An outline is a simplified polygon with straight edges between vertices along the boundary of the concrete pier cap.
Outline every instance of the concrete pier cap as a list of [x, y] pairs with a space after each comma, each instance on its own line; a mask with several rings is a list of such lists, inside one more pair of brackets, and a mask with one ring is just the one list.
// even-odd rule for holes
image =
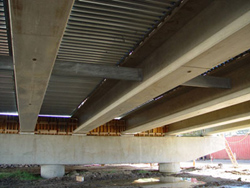
[[41, 165], [40, 174], [41, 172], [41, 177], [48, 179], [51, 178], [59, 177], [63, 177], [65, 173], [65, 166], [63, 165]]
[[180, 162], [173, 162], [171, 163], [159, 163], [159, 171], [165, 173], [178, 173], [180, 170]]

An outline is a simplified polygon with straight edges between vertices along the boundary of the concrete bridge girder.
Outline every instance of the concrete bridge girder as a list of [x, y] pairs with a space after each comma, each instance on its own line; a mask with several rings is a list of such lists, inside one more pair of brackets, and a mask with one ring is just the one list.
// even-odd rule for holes
[[189, 132], [205, 129], [222, 126], [238, 122], [245, 121], [250, 119], [250, 101], [249, 101], [242, 103], [225, 108], [215, 111], [208, 113], [192, 118], [187, 119], [179, 122], [174, 123], [169, 125], [169, 131], [165, 134], [170, 135], [177, 135]]
[[23, 0], [21, 1], [9, 1], [11, 30], [13, 51], [13, 59], [15, 76], [16, 94], [20, 125], [21, 132], [33, 132], [35, 128], [36, 123], [43, 101], [50, 77], [54, 64], [64, 30], [73, 4], [73, 0], [64, 0], [48, 1], [50, 0], [36, 1]]
[[[135, 83], [119, 82], [111, 89], [102, 94], [102, 99], [98, 98], [88, 105], [84, 105], [80, 111], [76, 115], [80, 121], [80, 126], [75, 132], [85, 133], [108, 121], [125, 113], [171, 89], [176, 87], [197, 76], [203, 73], [217, 65], [241, 53], [249, 48], [250, 44], [249, 40], [244, 40], [249, 37], [250, 21], [249, 22], [250, 10], [250, 3], [247, 1], [233, 1], [229, 2], [219, 1], [213, 1], [202, 11], [177, 32], [170, 39], [166, 41], [143, 60], [138, 67], [143, 68], [144, 80], [140, 83]], [[228, 14], [229, 11], [233, 14]], [[199, 24], [199, 29], [196, 28]], [[213, 15], [211, 18], [211, 12]]]
[[236, 130], [250, 129], [250, 120], [246, 120], [244, 121], [237, 122], [235, 123], [231, 123], [217, 127], [210, 128], [205, 130], [205, 135], [220, 134], [220, 133], [229, 132], [238, 131]]
[[250, 66], [249, 62], [250, 60], [250, 56], [248, 55], [217, 71], [222, 77], [230, 78], [232, 87], [228, 89], [200, 88], [190, 88], [184, 87], [180, 88], [168, 95], [164, 96], [160, 99], [146, 105], [137, 110], [133, 113], [124, 118], [127, 125], [125, 133], [132, 133], [144, 131], [163, 126], [168, 125], [191, 118], [235, 105], [249, 101], [250, 97]]

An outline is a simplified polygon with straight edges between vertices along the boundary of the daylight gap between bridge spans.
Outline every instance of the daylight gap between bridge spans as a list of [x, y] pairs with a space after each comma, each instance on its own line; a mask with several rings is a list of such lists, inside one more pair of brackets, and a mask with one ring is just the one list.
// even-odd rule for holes
[[[250, 37], [250, 1], [246, 0], [238, 1], [230, 0], [228, 1], [213, 1], [204, 9], [171, 37], [144, 59], [138, 66], [143, 69], [143, 81], [139, 83], [132, 83], [124, 81], [120, 81], [111, 89], [102, 94], [102, 98], [91, 99], [92, 103], [86, 104], [74, 115], [79, 118], [80, 126], [74, 132], [85, 133], [117, 117], [166, 92], [192, 79], [221, 63], [249, 49], [250, 45], [250, 40], [245, 40]], [[146, 42], [142, 45], [151, 45]], [[135, 52], [132, 56], [137, 54]]]

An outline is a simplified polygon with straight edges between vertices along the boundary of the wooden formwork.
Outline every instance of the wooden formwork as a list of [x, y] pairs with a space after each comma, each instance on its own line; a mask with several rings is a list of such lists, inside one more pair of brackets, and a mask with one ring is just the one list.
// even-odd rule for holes
[[78, 125], [78, 123], [77, 119], [69, 118], [55, 118], [39, 117], [37, 123], [35, 131], [35, 134], [39, 134], [58, 135], [71, 135]]
[[11, 134], [17, 134], [19, 131], [19, 120], [17, 116], [0, 116], [0, 133]]
[[[126, 122], [123, 120], [113, 120], [89, 132], [87, 135], [92, 136], [119, 136], [123, 133], [122, 132], [126, 130]], [[136, 134], [133, 136], [137, 136], [140, 137], [145, 136], [158, 137], [165, 136], [165, 134], [168, 130], [168, 128], [169, 127], [166, 126], [157, 128], [151, 130]]]
[[153, 129], [139, 133], [134, 135], [134, 136], [138, 136], [142, 137], [144, 136], [151, 137], [149, 136], [154, 137], [161, 137], [165, 136], [165, 134], [168, 130], [168, 126], [163, 126], [165, 127], [161, 127]]
[[[74, 130], [78, 127], [78, 121], [77, 119], [69, 118], [61, 118], [43, 117], [39, 117], [36, 125], [35, 134], [56, 135], [72, 135]], [[119, 136], [123, 133], [122, 132], [126, 130], [126, 124], [125, 120], [113, 120], [109, 122], [94, 129], [90, 131], [87, 135], [92, 136]], [[7, 134], [18, 134], [20, 129], [19, 126], [19, 120], [17, 116], [0, 116], [0, 133]], [[164, 136], [167, 131], [168, 131], [168, 127], [164, 126], [136, 134], [133, 136], [140, 136], [140, 137], [144, 136], [148, 136], [155, 137]]]
[[[76, 129], [78, 125], [78, 121], [76, 119], [68, 118], [57, 118], [43, 117], [39, 117], [36, 125], [35, 134], [40, 134], [59, 135], [68, 135], [72, 134], [74, 129]], [[18, 134], [20, 129], [19, 122], [19, 120], [17, 116], [0, 116], [0, 133], [7, 134]]]
[[123, 120], [113, 120], [109, 122], [94, 129], [90, 131], [87, 135], [96, 136], [120, 136], [122, 131], [125, 131], [126, 125], [125, 126], [125, 121]]

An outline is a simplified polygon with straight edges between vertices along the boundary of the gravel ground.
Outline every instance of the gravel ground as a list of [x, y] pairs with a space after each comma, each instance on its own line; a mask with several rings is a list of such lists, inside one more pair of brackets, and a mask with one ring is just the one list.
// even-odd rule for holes
[[[226, 161], [213, 161], [213, 164], [209, 161], [197, 161], [194, 168], [192, 162], [186, 163], [181, 163], [182, 169], [180, 173], [173, 175], [165, 174], [158, 172], [158, 165], [150, 166], [149, 164], [121, 165], [107, 165], [103, 166], [99, 165], [91, 165], [87, 166], [80, 165], [66, 166], [66, 172], [65, 176], [61, 178], [30, 180], [20, 180], [16, 178], [4, 178], [0, 179], [0, 187], [25, 187], [29, 188], [42, 187], [50, 188], [59, 187], [111, 187], [115, 188], [122, 187], [150, 187], [154, 188], [159, 187], [218, 187], [250, 187], [250, 162], [242, 165], [238, 168], [233, 168], [231, 164]], [[26, 171], [38, 175], [40, 172], [40, 167], [37, 165], [8, 166], [4, 165], [0, 165], [0, 172], [13, 172], [17, 170]], [[84, 177], [84, 182], [76, 182], [76, 176], [80, 176]]]

